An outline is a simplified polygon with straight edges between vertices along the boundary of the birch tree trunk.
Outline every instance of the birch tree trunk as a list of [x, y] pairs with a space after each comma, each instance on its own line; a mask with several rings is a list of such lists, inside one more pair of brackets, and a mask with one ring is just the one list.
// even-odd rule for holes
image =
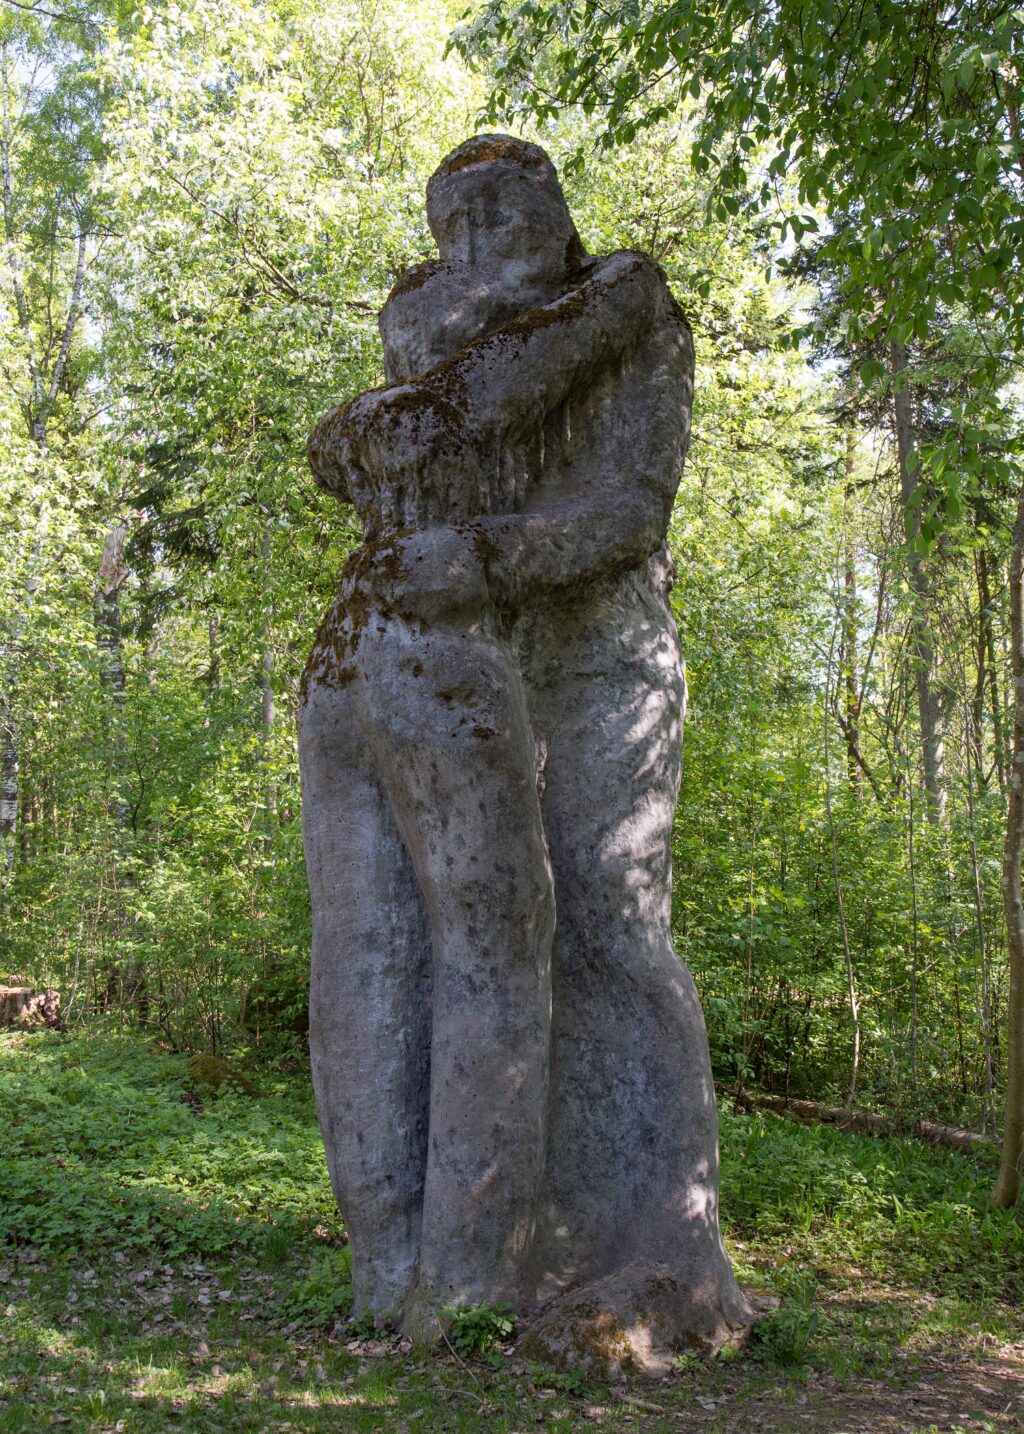
[[[54, 305], [53, 280], [60, 267], [55, 261], [59, 239], [55, 228], [51, 241], [49, 280], [44, 284], [46, 320], [54, 341], [43, 345], [32, 312], [32, 286], [27, 280], [16, 205], [15, 132], [19, 117], [16, 111], [17, 65], [8, 43], [0, 43], [0, 215], [2, 219], [3, 260], [21, 341], [23, 371], [3, 374], [14, 390], [30, 436], [45, 466], [48, 458], [48, 428], [65, 378], [74, 336], [81, 316], [89, 233], [83, 226], [75, 240], [74, 269], [62, 322], [55, 324], [62, 310]], [[45, 510], [40, 514], [21, 599], [15, 610], [9, 642], [0, 652], [0, 869], [10, 870], [13, 865], [19, 804], [19, 763], [18, 694], [20, 684], [23, 635], [36, 587], [35, 573], [46, 526]]]
[[844, 732], [847, 750], [847, 768], [850, 785], [856, 790], [860, 789], [859, 739], [859, 722], [860, 710], [857, 642], [858, 632], [856, 554], [851, 508], [853, 492], [852, 480], [855, 460], [855, 443], [852, 427], [846, 436], [844, 504], [843, 509], [843, 607], [841, 641], [841, 665], [844, 677], [846, 718]]
[[1005, 796], [1007, 782], [1006, 769], [1007, 765], [1003, 710], [999, 692], [992, 614], [992, 602], [987, 555], [984, 546], [979, 546], [976, 555], [976, 571], [979, 600], [979, 679], [982, 672], [986, 672], [992, 721], [995, 768], [1000, 790]]
[[1002, 1156], [999, 1174], [992, 1194], [992, 1203], [998, 1208], [1010, 1208], [1018, 1198], [1024, 1154], [1024, 903], [1021, 890], [1022, 860], [1024, 853], [1024, 486], [1018, 500], [1010, 565], [1010, 614], [1013, 720], [1002, 885], [1010, 974], [1007, 1022], [1007, 1069]]
[[18, 804], [18, 749], [14, 710], [8, 685], [8, 677], [4, 673], [4, 689], [0, 693], [0, 863], [7, 872], [13, 871]]
[[122, 654], [120, 591], [129, 571], [123, 555], [127, 530], [123, 524], [115, 522], [108, 528], [100, 560], [96, 615], [97, 641], [101, 656], [101, 678], [109, 704], [108, 757], [109, 776], [115, 793], [115, 814], [118, 831], [123, 835], [128, 825], [129, 808], [124, 789], [125, 751], [125, 678]]
[[[264, 845], [268, 856], [272, 851], [276, 825], [277, 789], [273, 777], [273, 756], [272, 745], [276, 711], [273, 682], [274, 669], [273, 610], [268, 601], [262, 636], [263, 646], [260, 683], [261, 693], [261, 724], [263, 744], [262, 760], [265, 772], [264, 795]], [[272, 557], [269, 522], [269, 517], [265, 524], [261, 545], [262, 572], [269, 592]]]
[[928, 817], [933, 824], [944, 820], [946, 803], [941, 703], [935, 684], [935, 651], [931, 620], [931, 593], [925, 561], [916, 541], [921, 535], [921, 505], [919, 489], [919, 460], [915, 444], [909, 392], [906, 384], [907, 358], [905, 345], [894, 341], [891, 346], [891, 356], [895, 429], [901, 485], [901, 498], [909, 546], [908, 566], [912, 603], [912, 650], [914, 658], [923, 767]]
[[[831, 866], [847, 980], [847, 993], [852, 1027], [852, 1050], [847, 1095], [847, 1106], [852, 1109], [856, 1096], [861, 1044], [860, 1001], [858, 996], [847, 922], [845, 900], [839, 867], [835, 820], [832, 802], [830, 732], [828, 689], [832, 682], [832, 664], [836, 635], [834, 631], [829, 654], [824, 711], [824, 793], [830, 841]], [[848, 615], [844, 610], [839, 620], [841, 647], [845, 645], [845, 634]], [[844, 532], [844, 582], [848, 567], [848, 557]], [[842, 652], [836, 685], [844, 681]]]

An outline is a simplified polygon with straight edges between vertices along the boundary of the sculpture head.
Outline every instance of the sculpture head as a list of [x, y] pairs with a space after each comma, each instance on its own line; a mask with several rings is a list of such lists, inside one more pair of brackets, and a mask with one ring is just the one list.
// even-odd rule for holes
[[443, 261], [484, 269], [512, 269], [532, 281], [557, 280], [580, 265], [585, 255], [552, 162], [539, 146], [506, 135], [488, 134], [472, 137], [446, 157], [428, 183], [426, 197], [428, 221]]

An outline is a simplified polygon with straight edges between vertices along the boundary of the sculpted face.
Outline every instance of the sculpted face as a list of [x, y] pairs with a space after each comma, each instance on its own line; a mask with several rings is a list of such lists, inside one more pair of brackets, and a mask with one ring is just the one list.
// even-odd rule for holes
[[420, 265], [398, 281], [379, 317], [387, 380], [402, 381], [431, 369], [477, 337], [535, 307], [550, 302], [564, 290], [568, 275], [580, 268], [586, 258], [552, 163], [538, 146], [504, 135], [481, 135], [462, 144], [443, 161], [427, 185], [427, 217], [440, 253], [441, 265]]
[[581, 263], [584, 253], [552, 163], [538, 146], [503, 135], [485, 135], [472, 138], [447, 157], [430, 181], [427, 190], [427, 217], [443, 261], [480, 269], [515, 269], [535, 279], [561, 277]]

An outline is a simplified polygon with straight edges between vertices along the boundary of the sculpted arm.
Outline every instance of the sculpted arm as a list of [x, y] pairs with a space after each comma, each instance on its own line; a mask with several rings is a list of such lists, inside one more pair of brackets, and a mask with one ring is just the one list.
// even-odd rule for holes
[[[693, 360], [690, 333], [658, 269], [646, 256], [624, 251], [608, 257], [566, 295], [484, 336], [415, 381], [371, 392], [326, 415], [311, 435], [308, 458], [319, 485], [374, 513], [366, 536], [376, 527], [472, 523], [494, 598], [510, 605], [542, 591], [571, 588], [645, 561], [663, 539], [688, 437]], [[508, 517], [487, 516], [484, 472], [500, 447], [538, 428], [569, 399], [596, 391], [616, 362], [626, 361], [617, 381], [620, 434], [598, 452], [581, 480], [560, 492], [549, 492], [542, 480], [529, 511]], [[629, 366], [642, 358], [636, 411], [630, 401]]]
[[562, 298], [539, 308], [477, 340], [418, 379], [364, 394], [348, 405], [334, 409], [316, 426], [308, 445], [310, 463], [318, 482], [330, 491], [359, 500], [353, 489], [367, 470], [395, 468], [422, 475], [438, 460], [469, 447], [481, 456], [526, 425], [535, 428], [577, 388], [585, 388], [595, 373], [630, 350], [644, 331], [668, 318], [673, 302], [658, 268], [644, 255], [623, 251], [601, 261], [592, 273]]
[[452, 401], [459, 409], [464, 430], [481, 451], [524, 428], [533, 430], [576, 391], [585, 391], [609, 364], [628, 355], [643, 334], [669, 317], [675, 306], [659, 269], [646, 255], [622, 250], [600, 261], [580, 283], [554, 302], [534, 309], [473, 342], [418, 380], [426, 389]]
[[[522, 513], [482, 518], [476, 523], [490, 592], [501, 605], [514, 606], [545, 593], [566, 592], [642, 564], [663, 543], [688, 444], [693, 383], [693, 346], [689, 328], [678, 309], [660, 323], [635, 348], [630, 362], [610, 381], [600, 420], [589, 433], [584, 419], [579, 436], [583, 453], [560, 485], [542, 478]], [[594, 450], [586, 453], [589, 435]]]
[[577, 499], [563, 501], [553, 508], [502, 519], [487, 519], [476, 525], [481, 531], [480, 551], [483, 558], [488, 592], [499, 605], [512, 608], [548, 594], [580, 592], [600, 577], [610, 577], [640, 565], [656, 551], [666, 536], [671, 505], [652, 486], [637, 486], [630, 494], [588, 494]]

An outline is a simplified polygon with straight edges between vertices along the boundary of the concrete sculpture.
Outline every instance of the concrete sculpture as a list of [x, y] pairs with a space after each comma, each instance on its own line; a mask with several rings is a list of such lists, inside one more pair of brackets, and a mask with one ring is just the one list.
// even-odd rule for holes
[[507, 1302], [520, 1314], [531, 1354], [600, 1371], [665, 1368], [677, 1349], [731, 1339], [751, 1318], [718, 1236], [716, 1111], [703, 1018], [691, 978], [670, 944], [670, 834], [679, 781], [685, 677], [667, 596], [672, 570], [664, 537], [688, 439], [693, 367], [691, 334], [656, 265], [642, 254], [585, 255], [548, 156], [534, 144], [488, 134], [455, 149], [429, 181], [426, 212], [441, 256], [401, 278], [380, 315], [387, 385], [327, 414], [310, 437], [309, 460], [318, 483], [357, 508], [365, 532], [315, 642], [304, 679], [300, 726], [305, 849], [314, 915], [310, 1034], [318, 1109], [334, 1187], [351, 1236], [355, 1304], [430, 1339], [445, 1308]]

